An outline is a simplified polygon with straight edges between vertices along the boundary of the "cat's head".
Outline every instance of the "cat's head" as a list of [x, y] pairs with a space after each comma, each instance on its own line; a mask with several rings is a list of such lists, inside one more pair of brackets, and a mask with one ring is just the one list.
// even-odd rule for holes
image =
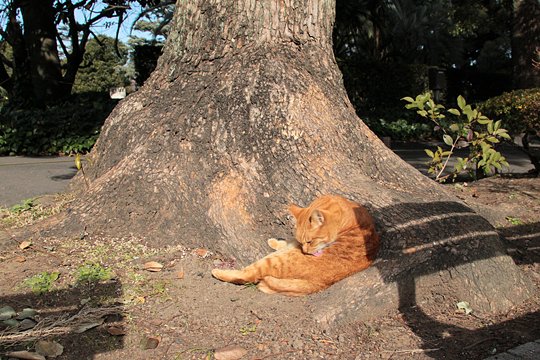
[[312, 207], [302, 208], [294, 204], [289, 206], [289, 210], [296, 220], [296, 225], [295, 236], [297, 241], [301, 244], [302, 250], [305, 254], [310, 254], [316, 256], [320, 256], [326, 247], [332, 244], [337, 238], [340, 227], [339, 225], [340, 209], [334, 206]]

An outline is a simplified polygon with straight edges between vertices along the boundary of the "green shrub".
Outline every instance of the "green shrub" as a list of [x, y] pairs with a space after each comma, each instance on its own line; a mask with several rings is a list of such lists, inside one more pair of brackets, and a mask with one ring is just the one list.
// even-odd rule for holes
[[38, 295], [43, 294], [51, 290], [53, 284], [59, 277], [59, 272], [51, 272], [53, 273], [46, 272], [42, 272], [31, 277], [25, 280], [24, 280], [23, 284], [31, 289], [32, 292]]
[[[431, 175], [435, 175], [435, 180], [443, 182], [449, 179], [455, 180], [460, 173], [467, 172], [475, 179], [482, 175], [491, 175], [509, 166], [505, 158], [494, 147], [503, 139], [510, 139], [507, 130], [501, 127], [501, 120], [493, 121], [476, 109], [471, 107], [462, 96], [458, 96], [457, 101], [458, 108], [445, 109], [443, 105], [435, 103], [430, 92], [416, 96], [416, 98], [408, 97], [402, 98], [409, 103], [405, 107], [416, 112], [420, 116], [433, 122], [441, 133], [443, 142], [450, 149], [446, 150], [439, 146], [435, 151], [425, 149], [426, 154], [431, 158], [428, 171]], [[444, 174], [449, 163], [449, 159], [453, 156], [456, 150], [461, 148], [468, 148], [469, 154], [465, 158], [457, 157], [455, 167], [448, 174]]]
[[0, 155], [47, 155], [81, 153], [87, 152], [91, 149], [98, 137], [100, 129], [104, 121], [115, 105], [115, 101], [110, 99], [108, 94], [96, 93], [86, 93], [71, 96], [70, 98], [44, 108], [17, 109], [7, 105], [0, 110]]
[[103, 281], [111, 279], [112, 275], [112, 271], [106, 268], [99, 264], [90, 263], [82, 266], [78, 268], [77, 273], [77, 282], [82, 283]]
[[516, 134], [533, 131], [540, 134], [540, 88], [533, 88], [513, 91], [504, 93], [499, 96], [491, 98], [479, 105], [479, 109], [489, 117], [502, 120], [506, 128], [512, 133]]
[[405, 141], [423, 139], [431, 137], [432, 133], [432, 127], [425, 123], [415, 122], [411, 122], [404, 119], [398, 119], [394, 121], [388, 121], [384, 119], [371, 120], [370, 118], [361, 118], [371, 130], [380, 136], [388, 136], [395, 140]]

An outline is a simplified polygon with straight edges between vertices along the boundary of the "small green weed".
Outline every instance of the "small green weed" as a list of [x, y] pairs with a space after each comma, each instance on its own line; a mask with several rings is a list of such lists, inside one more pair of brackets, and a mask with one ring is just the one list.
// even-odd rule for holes
[[42, 272], [31, 277], [25, 280], [24, 280], [23, 284], [31, 289], [32, 292], [38, 295], [43, 294], [51, 290], [52, 284], [59, 278], [60, 272], [54, 272], [51, 273], [47, 272]]
[[25, 211], [31, 210], [32, 208], [36, 206], [35, 201], [35, 199], [31, 198], [29, 199], [24, 200], [19, 204], [14, 205], [11, 209], [11, 212], [15, 214], [19, 214]]
[[522, 220], [516, 217], [507, 216], [506, 219], [509, 222], [513, 225], [517, 226], [518, 225], [522, 225], [525, 223]]
[[257, 325], [255, 324], [250, 324], [245, 326], [244, 326], [239, 329], [240, 333], [244, 336], [249, 334], [250, 333], [255, 333], [257, 329]]
[[258, 284], [249, 282], [244, 284], [243, 285], [243, 289], [246, 289], [257, 290], [257, 285]]
[[0, 229], [7, 228], [15, 228], [30, 225], [49, 216], [59, 213], [73, 198], [73, 194], [60, 194], [62, 195], [51, 196], [47, 197], [50, 199], [48, 205], [44, 205], [41, 199], [32, 198], [23, 201], [19, 204], [15, 205], [10, 208], [0, 208]]
[[103, 281], [111, 279], [112, 275], [112, 271], [106, 268], [99, 264], [95, 263], [89, 263], [82, 266], [77, 269], [77, 283], [83, 283], [96, 282]]

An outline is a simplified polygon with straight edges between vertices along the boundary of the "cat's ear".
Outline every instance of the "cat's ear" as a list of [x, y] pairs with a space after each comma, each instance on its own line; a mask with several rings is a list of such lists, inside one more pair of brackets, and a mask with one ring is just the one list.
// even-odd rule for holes
[[304, 209], [294, 204], [291, 204], [288, 208], [289, 211], [297, 220], [299, 216], [301, 211]]
[[310, 224], [315, 227], [319, 227], [323, 224], [325, 220], [324, 216], [322, 212], [316, 209], [312, 212], [312, 213], [310, 217]]

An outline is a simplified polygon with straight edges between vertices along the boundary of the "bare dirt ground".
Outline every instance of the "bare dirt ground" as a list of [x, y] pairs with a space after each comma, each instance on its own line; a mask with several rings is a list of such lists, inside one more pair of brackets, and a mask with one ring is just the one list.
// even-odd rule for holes
[[[82, 233], [77, 239], [42, 238], [32, 231], [54, 222], [56, 212], [70, 200], [67, 196], [53, 198], [47, 197], [21, 208], [0, 211], [0, 307], [11, 306], [19, 316], [24, 308], [36, 309], [28, 330], [21, 330], [22, 320], [18, 320], [18, 328], [9, 328], [0, 321], [0, 358], [5, 359], [10, 351], [35, 351], [37, 339], [45, 339], [60, 344], [64, 351], [55, 359], [234, 359], [243, 354], [242, 359], [481, 359], [533, 340], [540, 339], [540, 292], [524, 304], [502, 315], [480, 313], [464, 314], [453, 301], [438, 297], [420, 309], [416, 307], [368, 322], [353, 322], [327, 327], [314, 321], [311, 315], [314, 305], [310, 297], [292, 298], [265, 295], [252, 286], [237, 286], [219, 282], [210, 276], [212, 267], [235, 266], [234, 261], [201, 249], [174, 247], [156, 250], [144, 247], [144, 239], [123, 238], [113, 239], [94, 238]], [[523, 271], [540, 287], [540, 180], [536, 178], [504, 178], [496, 177], [469, 184], [446, 185], [460, 198], [492, 222], [506, 239], [509, 254]], [[58, 273], [58, 279], [42, 286], [43, 294], [32, 293], [27, 280], [42, 272]], [[101, 264], [89, 271], [103, 280], [98, 282], [84, 281], [85, 264]]]

